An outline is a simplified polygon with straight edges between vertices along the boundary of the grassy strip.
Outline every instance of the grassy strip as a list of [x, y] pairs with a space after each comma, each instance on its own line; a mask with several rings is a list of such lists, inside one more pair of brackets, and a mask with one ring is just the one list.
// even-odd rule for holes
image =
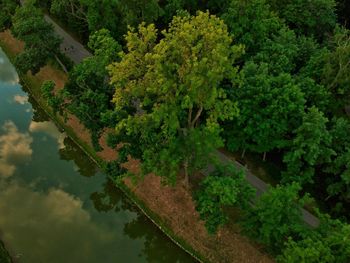
[[[84, 142], [75, 134], [74, 130], [65, 123], [63, 119], [56, 115], [48, 105], [45, 99], [41, 95], [41, 83], [34, 77], [22, 74], [19, 75], [22, 85], [31, 94], [38, 104], [60, 129], [65, 131], [67, 135], [73, 140], [78, 147], [80, 147], [91, 160], [96, 163], [99, 168], [103, 169], [105, 161], [97, 155], [95, 151], [88, 144]], [[157, 214], [147, 207], [147, 205], [132, 192], [123, 181], [111, 179], [115, 182], [118, 187], [129, 199], [133, 201], [140, 210], [169, 238], [177, 245], [198, 261], [201, 262], [210, 262], [204, 256], [199, 253], [184, 240], [177, 236], [167, 224]], [[15, 56], [0, 40], [0, 46], [12, 62]]]

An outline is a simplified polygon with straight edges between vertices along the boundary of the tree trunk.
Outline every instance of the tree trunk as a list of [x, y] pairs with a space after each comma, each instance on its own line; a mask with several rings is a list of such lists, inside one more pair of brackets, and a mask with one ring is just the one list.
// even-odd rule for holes
[[64, 71], [66, 73], [68, 73], [68, 71], [66, 67], [65, 66], [57, 56], [56, 54], [55, 57], [56, 61], [57, 61]]
[[263, 160], [265, 163], [266, 159], [266, 152], [264, 152], [263, 155]]
[[183, 165], [184, 167], [184, 185], [187, 190], [189, 187], [189, 181], [188, 166], [188, 160], [186, 159]]
[[241, 156], [242, 160], [245, 156], [246, 149], [243, 149]]

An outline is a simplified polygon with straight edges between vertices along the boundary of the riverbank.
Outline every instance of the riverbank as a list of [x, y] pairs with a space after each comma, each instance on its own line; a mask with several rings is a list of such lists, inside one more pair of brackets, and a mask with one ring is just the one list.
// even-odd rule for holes
[[[173, 187], [161, 185], [160, 178], [153, 175], [149, 175], [142, 181], [135, 185], [129, 180], [120, 181], [116, 182], [120, 188], [158, 227], [176, 243], [199, 261], [206, 262], [271, 262], [272, 260], [261, 252], [258, 247], [252, 244], [251, 241], [241, 235], [237, 226], [231, 225], [220, 230], [217, 235], [209, 236], [206, 231], [204, 225], [195, 209], [191, 194], [180, 185]], [[35, 76], [28, 74], [20, 76], [22, 83], [30, 92], [35, 98], [40, 105], [61, 128], [100, 166], [102, 165], [104, 160], [113, 160], [117, 154], [114, 150], [107, 147], [103, 138], [101, 141], [104, 151], [96, 153], [91, 146], [89, 132], [83, 127], [75, 116], [69, 116], [67, 122], [64, 122], [63, 118], [54, 115], [47, 105], [40, 93], [40, 86], [46, 80], [54, 80], [58, 89], [63, 87], [67, 77], [64, 73], [56, 68], [55, 65], [49, 65], [44, 68]], [[8, 33], [0, 33], [0, 39], [2, 47], [9, 57], [13, 59], [14, 55], [21, 51], [22, 44], [16, 40]], [[133, 171], [138, 171], [138, 162], [134, 160], [130, 160], [127, 164], [127, 168]]]

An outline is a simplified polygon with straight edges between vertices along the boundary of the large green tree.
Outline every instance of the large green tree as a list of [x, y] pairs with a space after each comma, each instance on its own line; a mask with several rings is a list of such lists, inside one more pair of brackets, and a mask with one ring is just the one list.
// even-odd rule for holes
[[244, 150], [261, 153], [268, 152], [275, 149], [280, 149], [285, 147], [289, 144], [290, 136], [290, 131], [295, 129], [300, 125], [305, 103], [303, 94], [292, 78], [289, 74], [281, 74], [275, 77], [270, 75], [267, 64], [257, 65], [253, 63], [247, 63], [241, 72], [243, 81], [242, 85], [233, 92], [232, 98], [237, 101], [240, 109], [240, 116], [232, 121], [225, 124], [225, 135], [228, 147], [231, 151]]
[[138, 24], [142, 22], [149, 23], [155, 22], [163, 13], [163, 11], [159, 5], [157, 0], [120, 0], [120, 8], [123, 14], [123, 18], [126, 24], [134, 27], [138, 25]]
[[350, 254], [350, 225], [342, 223], [338, 220], [333, 220], [326, 216], [321, 216], [321, 223], [319, 227], [302, 240], [294, 241], [290, 238], [286, 244], [286, 246], [281, 255], [277, 257], [278, 262], [285, 263], [296, 263], [300, 262], [311, 263], [345, 263], [349, 262]]
[[280, 17], [284, 19], [290, 27], [300, 34], [303, 34], [309, 36], [313, 36], [321, 40], [323, 39], [325, 35], [331, 33], [334, 28], [336, 24], [336, 16], [335, 12], [336, 4], [334, 0], [307, 0], [309, 1], [301, 0], [269, 0], [273, 10], [278, 13]]
[[329, 163], [334, 152], [331, 148], [331, 144], [332, 138], [327, 128], [328, 119], [317, 108], [313, 107], [304, 115], [301, 126], [294, 131], [295, 135], [289, 150], [285, 155], [283, 159], [287, 166], [287, 171], [282, 174], [284, 182], [298, 181], [302, 184], [308, 183], [312, 183], [314, 179], [315, 171], [316, 166], [325, 163]]
[[350, 123], [348, 119], [342, 118], [335, 118], [332, 122], [332, 128], [330, 131], [332, 138], [332, 149], [335, 151], [336, 155], [334, 155], [331, 162], [327, 164], [326, 168], [324, 170], [328, 175], [326, 180], [327, 186], [327, 190], [328, 194], [332, 197], [336, 196], [340, 202], [337, 207], [342, 206], [343, 202], [350, 204], [350, 139], [349, 135], [350, 127]]
[[64, 89], [64, 100], [68, 105], [61, 105], [61, 107], [66, 107], [71, 112], [75, 114], [85, 126], [90, 130], [94, 147], [99, 150], [100, 148], [98, 141], [101, 133], [104, 127], [113, 127], [115, 123], [109, 116], [113, 115], [113, 107], [111, 101], [113, 94], [113, 87], [110, 85], [107, 77], [108, 75], [106, 67], [112, 62], [118, 60], [118, 53], [122, 50], [117, 41], [112, 38], [109, 31], [105, 29], [101, 29], [92, 35], [88, 44], [91, 50], [93, 50], [94, 56], [87, 58], [81, 63], [75, 66], [69, 74], [69, 80]]
[[157, 43], [158, 35], [154, 25], [140, 25], [137, 32], [131, 31], [126, 37], [128, 53], [123, 54], [121, 62], [110, 65], [111, 80], [116, 89], [113, 101], [116, 105], [116, 111], [120, 112], [116, 132], [120, 142], [124, 141], [126, 145], [132, 145], [134, 157], [142, 160], [143, 172], [152, 172], [174, 182], [181, 167], [184, 168], [186, 186], [188, 182], [188, 175], [205, 165], [216, 147], [223, 145], [219, 134], [221, 129], [218, 121], [232, 118], [237, 115], [238, 111], [235, 103], [228, 99], [225, 90], [220, 86], [223, 80], [231, 81], [235, 79], [237, 69], [231, 65], [242, 52], [242, 47], [233, 45], [226, 26], [222, 20], [207, 13], [199, 12], [197, 16], [175, 17], [167, 30], [162, 32], [163, 38]]
[[232, 0], [229, 5], [226, 12], [222, 16], [223, 19], [228, 26], [231, 34], [233, 35], [237, 42], [244, 44], [246, 48], [247, 56], [257, 53], [265, 43], [267, 40], [271, 39], [272, 36], [277, 34], [283, 24], [276, 14], [271, 11], [269, 6], [265, 0]]
[[0, 0], [0, 31], [10, 27], [11, 25], [11, 17], [15, 12], [16, 8], [18, 4], [13, 0]]
[[34, 6], [30, 1], [17, 9], [15, 14], [12, 19], [13, 26], [12, 29], [13, 35], [25, 43], [25, 50], [15, 58], [15, 64], [18, 69], [19, 70], [25, 73], [30, 70], [32, 73], [36, 73], [47, 63], [49, 59], [58, 59], [57, 55], [59, 54], [59, 48], [61, 40], [56, 36], [52, 25], [45, 21], [42, 11]]
[[104, 28], [109, 30], [111, 32], [112, 36], [119, 40], [126, 31], [126, 25], [123, 20], [123, 15], [118, 1], [102, 0], [54, 0], [50, 1], [41, 0], [41, 2], [45, 2], [50, 8], [51, 13], [57, 16], [76, 32], [84, 39], [88, 39], [89, 34]]
[[271, 188], [266, 192], [257, 200], [256, 204], [247, 211], [242, 224], [248, 235], [254, 238], [261, 243], [270, 247], [276, 252], [277, 251], [284, 247], [284, 243], [291, 237], [295, 240], [301, 239], [308, 231], [306, 226], [302, 218], [301, 209], [308, 200], [308, 197], [299, 198], [299, 192], [301, 189], [300, 184], [294, 183], [293, 184], [284, 186], [278, 186], [274, 188]]
[[322, 77], [321, 81], [327, 88], [332, 94], [334, 99], [332, 102], [336, 105], [341, 107], [349, 104], [350, 94], [350, 30], [342, 28], [338, 28], [335, 32], [335, 34], [330, 42], [331, 50], [325, 57], [324, 62], [322, 69]]
[[201, 183], [200, 189], [196, 193], [196, 208], [200, 215], [201, 219], [205, 221], [206, 228], [210, 234], [215, 233], [220, 226], [226, 223], [229, 219], [224, 209], [230, 206], [237, 206], [244, 209], [248, 208], [252, 199], [254, 198], [254, 190], [248, 183], [245, 178], [245, 175], [243, 171], [232, 165], [223, 166], [221, 165], [215, 168], [217, 169], [204, 179]]

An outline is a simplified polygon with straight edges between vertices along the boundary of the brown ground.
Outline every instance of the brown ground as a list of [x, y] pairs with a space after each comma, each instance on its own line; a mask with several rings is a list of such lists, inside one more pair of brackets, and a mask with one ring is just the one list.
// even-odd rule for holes
[[[181, 238], [212, 262], [219, 263], [226, 263], [230, 262], [245, 263], [272, 262], [274, 261], [264, 254], [246, 238], [239, 233], [238, 227], [224, 227], [215, 235], [209, 236], [206, 231], [203, 221], [201, 221], [195, 207], [190, 193], [180, 184], [174, 187], [166, 186], [162, 184], [160, 178], [154, 175], [147, 175], [144, 180], [139, 182], [135, 186], [129, 178], [125, 180], [126, 185], [156, 214], [162, 218], [177, 236]], [[49, 66], [45, 66], [35, 77], [41, 82], [45, 80], [54, 80], [58, 88], [62, 88], [67, 78], [65, 74]], [[67, 123], [83, 141], [91, 146], [90, 137], [89, 133], [75, 116], [70, 115]], [[0, 33], [0, 39], [12, 52], [17, 53], [23, 49], [23, 44], [14, 39], [8, 32]], [[104, 150], [97, 155], [107, 160], [111, 160], [115, 159], [117, 155], [116, 151], [107, 147], [104, 135], [100, 141]], [[139, 162], [135, 160], [130, 160], [125, 166], [133, 172], [139, 171]]]

